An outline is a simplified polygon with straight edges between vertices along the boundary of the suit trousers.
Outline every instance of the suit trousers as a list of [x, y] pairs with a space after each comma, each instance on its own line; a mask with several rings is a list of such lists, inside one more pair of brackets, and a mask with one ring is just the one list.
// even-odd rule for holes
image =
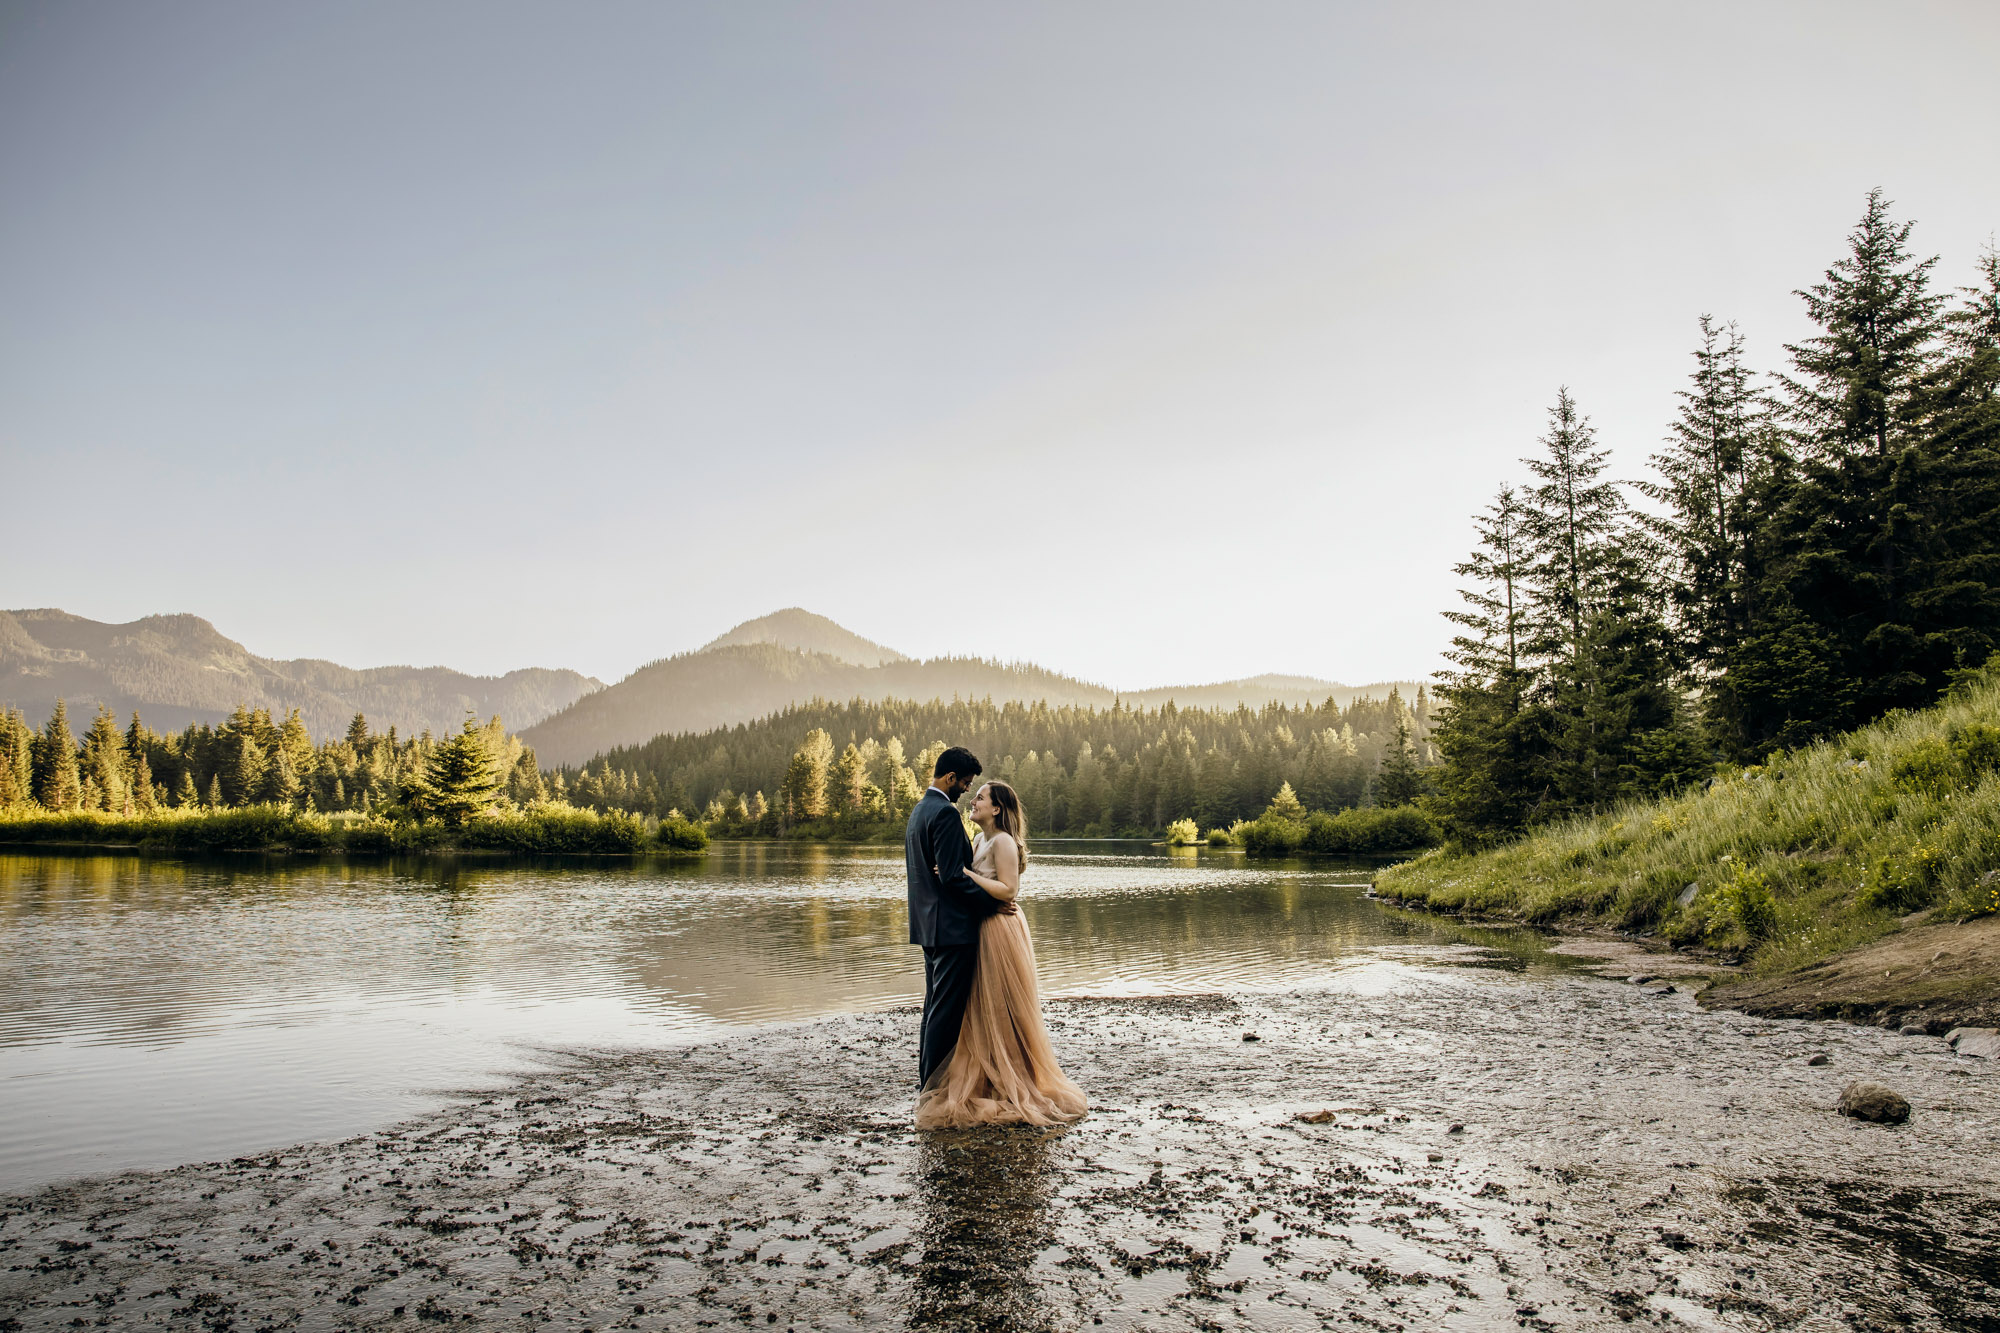
[[956, 1046], [972, 990], [977, 965], [979, 945], [924, 948], [926, 987], [920, 1031], [920, 1088], [926, 1084]]

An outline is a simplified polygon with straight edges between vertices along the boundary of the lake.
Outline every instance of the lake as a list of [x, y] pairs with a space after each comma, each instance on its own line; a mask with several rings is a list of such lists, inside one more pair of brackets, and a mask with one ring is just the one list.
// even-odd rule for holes
[[[237, 859], [217, 862], [80, 854], [0, 855], [0, 1189], [131, 1167], [159, 1167], [365, 1131], [558, 1059], [565, 1049], [678, 1045], [763, 1025], [915, 1002], [922, 994], [921, 953], [907, 944], [901, 848], [724, 843], [698, 861]], [[1358, 864], [1247, 864], [1240, 855], [1121, 842], [1044, 842], [1023, 886], [1045, 990], [1053, 996], [1297, 990], [1409, 956], [1460, 956], [1471, 942], [1512, 966], [1559, 967], [1530, 932], [1474, 931], [1382, 909], [1364, 896], [1371, 868]]]

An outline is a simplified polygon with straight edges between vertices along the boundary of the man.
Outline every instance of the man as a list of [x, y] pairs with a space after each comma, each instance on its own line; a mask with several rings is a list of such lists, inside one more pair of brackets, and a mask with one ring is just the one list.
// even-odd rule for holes
[[951, 747], [936, 760], [932, 784], [908, 817], [905, 843], [911, 942], [924, 948], [926, 987], [920, 1031], [920, 1087], [925, 1085], [956, 1044], [971, 991], [977, 963], [980, 925], [986, 916], [1016, 908], [991, 896], [967, 875], [971, 849], [955, 801], [972, 789], [982, 767], [978, 759], [964, 747]]

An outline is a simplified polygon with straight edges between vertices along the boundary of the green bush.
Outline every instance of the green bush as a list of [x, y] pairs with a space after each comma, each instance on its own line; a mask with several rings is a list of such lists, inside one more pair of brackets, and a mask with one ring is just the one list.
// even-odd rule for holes
[[1304, 842], [1308, 824], [1266, 813], [1254, 821], [1239, 824], [1233, 831], [1246, 852], [1254, 856], [1284, 856], [1296, 853]]
[[1223, 848], [1235, 845], [1235, 841], [1229, 831], [1221, 828], [1215, 828], [1208, 831], [1206, 835], [1206, 843], [1213, 848]]
[[1194, 820], [1185, 818], [1171, 822], [1166, 829], [1165, 840], [1167, 846], [1195, 846], [1201, 841], [1198, 826]]
[[656, 840], [659, 845], [670, 850], [696, 852], [706, 850], [709, 844], [708, 830], [701, 824], [670, 814], [661, 819], [656, 835]]

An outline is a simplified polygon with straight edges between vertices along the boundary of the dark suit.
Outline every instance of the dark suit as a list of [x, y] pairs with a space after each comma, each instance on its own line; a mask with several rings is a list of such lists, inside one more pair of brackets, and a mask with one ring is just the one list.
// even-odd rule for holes
[[905, 842], [911, 943], [924, 947], [926, 987], [920, 1035], [920, 1086], [926, 1082], [955, 1046], [969, 998], [976, 966], [980, 924], [1003, 906], [967, 875], [971, 850], [956, 806], [934, 787], [929, 788], [908, 817]]

